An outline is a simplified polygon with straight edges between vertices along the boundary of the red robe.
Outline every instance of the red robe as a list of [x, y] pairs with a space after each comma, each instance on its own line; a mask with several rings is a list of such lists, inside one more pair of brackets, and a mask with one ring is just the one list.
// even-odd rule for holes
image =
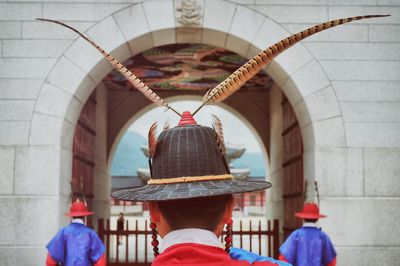
[[176, 244], [167, 248], [166, 250], [156, 257], [151, 266], [170, 266], [174, 265], [187, 266], [199, 266], [203, 265], [212, 266], [247, 266], [251, 265], [256, 266], [277, 266], [277, 264], [269, 262], [256, 262], [252, 264], [246, 261], [240, 261], [232, 260], [229, 255], [224, 249], [213, 246], [203, 245], [204, 244], [184, 243], [180, 244]]

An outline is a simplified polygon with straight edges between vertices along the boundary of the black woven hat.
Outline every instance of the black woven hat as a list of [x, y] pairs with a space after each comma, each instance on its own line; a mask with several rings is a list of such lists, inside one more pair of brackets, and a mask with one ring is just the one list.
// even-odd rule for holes
[[150, 169], [151, 171], [151, 178], [146, 186], [138, 188], [121, 190], [111, 193], [113, 197], [120, 200], [139, 201], [157, 201], [183, 199], [212, 196], [255, 191], [269, 188], [272, 184], [262, 181], [242, 181], [234, 180], [230, 172], [224, 153], [223, 145], [221, 138], [215, 130], [209, 127], [197, 125], [191, 117], [190, 113], [185, 112], [179, 126], [165, 130], [161, 133], [157, 140], [154, 153], [151, 157]]

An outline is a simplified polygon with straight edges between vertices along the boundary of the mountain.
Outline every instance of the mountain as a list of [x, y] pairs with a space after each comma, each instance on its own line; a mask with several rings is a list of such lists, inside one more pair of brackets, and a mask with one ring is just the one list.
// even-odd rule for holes
[[263, 153], [251, 153], [245, 152], [240, 158], [236, 159], [232, 162], [233, 167], [236, 168], [250, 168], [251, 171], [249, 176], [252, 177], [264, 177], [266, 176], [266, 172], [264, 158], [262, 154]]
[[144, 155], [140, 149], [141, 146], [147, 144], [147, 140], [139, 134], [131, 131], [127, 131], [122, 138], [119, 143], [117, 147], [116, 152], [114, 156], [111, 168], [111, 176], [136, 176], [137, 174], [136, 169], [139, 167], [148, 167], [148, 159]]

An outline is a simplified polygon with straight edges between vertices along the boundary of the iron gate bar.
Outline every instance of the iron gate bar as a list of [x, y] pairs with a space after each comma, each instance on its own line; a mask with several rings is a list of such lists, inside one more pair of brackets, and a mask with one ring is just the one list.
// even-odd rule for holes
[[[106, 251], [107, 265], [112, 266], [149, 266], [151, 263], [148, 258], [148, 236], [151, 235], [151, 230], [148, 226], [148, 220], [144, 220], [145, 229], [141, 230], [139, 228], [138, 220], [135, 221], [134, 231], [129, 229], [129, 222], [126, 220], [126, 228], [123, 230], [111, 230], [110, 225], [110, 220], [99, 219], [98, 224], [98, 232], [100, 237], [106, 246]], [[253, 221], [249, 221], [249, 230], [243, 230], [243, 221], [239, 220], [239, 230], [232, 230], [232, 235], [233, 239], [239, 236], [240, 248], [243, 248], [243, 237], [248, 235], [250, 244], [249, 250], [253, 251], [253, 236], [257, 236], [256, 240], [258, 240], [258, 252], [261, 256], [262, 250], [262, 242], [263, 236], [266, 237], [265, 243], [267, 256], [278, 258], [279, 254], [279, 221], [276, 219], [271, 222], [270, 220], [266, 221], [266, 229], [262, 229], [261, 221], [258, 221], [258, 225], [256, 230], [253, 229]], [[144, 237], [144, 262], [139, 262], [138, 259], [139, 249], [138, 251], [139, 238], [142, 234]], [[125, 259], [120, 262], [120, 257], [118, 241], [121, 237], [125, 237], [125, 243], [126, 247], [125, 252]], [[134, 261], [129, 261], [129, 236], [131, 235], [135, 237]], [[113, 247], [111, 242], [111, 236], [117, 237], [116, 256], [116, 261], [111, 261], [110, 252]], [[221, 236], [221, 242], [226, 234], [225, 230]]]

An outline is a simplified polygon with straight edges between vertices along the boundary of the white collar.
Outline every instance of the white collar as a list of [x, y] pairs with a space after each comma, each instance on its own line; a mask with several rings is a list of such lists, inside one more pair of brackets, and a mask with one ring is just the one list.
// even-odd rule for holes
[[84, 224], [84, 223], [83, 219], [77, 218], [73, 218], [71, 223], [73, 223]]
[[165, 235], [161, 242], [160, 247], [160, 251], [162, 252], [166, 249], [173, 245], [184, 243], [191, 243], [200, 244], [222, 248], [222, 244], [214, 233], [210, 231], [202, 229], [192, 228], [183, 229], [172, 231]]
[[303, 225], [303, 227], [311, 227], [318, 228], [317, 224], [315, 223], [309, 222], [305, 222]]

